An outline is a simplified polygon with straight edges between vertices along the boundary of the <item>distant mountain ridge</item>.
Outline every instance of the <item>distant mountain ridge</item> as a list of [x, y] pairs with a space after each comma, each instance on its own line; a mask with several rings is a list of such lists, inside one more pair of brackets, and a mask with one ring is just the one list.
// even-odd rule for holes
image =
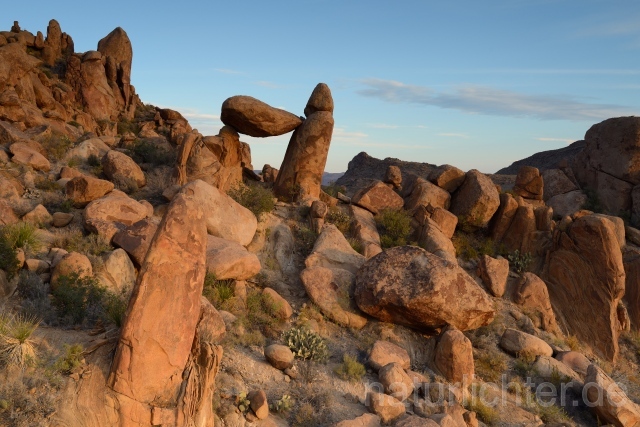
[[352, 194], [358, 189], [364, 187], [374, 180], [383, 180], [388, 166], [398, 166], [401, 170], [403, 175], [409, 173], [427, 179], [431, 170], [437, 167], [436, 165], [425, 163], [403, 161], [395, 158], [386, 158], [382, 160], [372, 157], [365, 152], [361, 152], [352, 159], [348, 165], [348, 170], [335, 182], [339, 185], [346, 186], [348, 195]]
[[542, 171], [549, 169], [555, 169], [562, 160], [567, 160], [570, 164], [572, 159], [585, 148], [585, 140], [580, 140], [574, 142], [568, 146], [558, 149], [539, 152], [528, 157], [517, 161], [508, 166], [497, 171], [496, 174], [505, 175], [516, 175], [521, 166], [530, 166], [535, 167]]

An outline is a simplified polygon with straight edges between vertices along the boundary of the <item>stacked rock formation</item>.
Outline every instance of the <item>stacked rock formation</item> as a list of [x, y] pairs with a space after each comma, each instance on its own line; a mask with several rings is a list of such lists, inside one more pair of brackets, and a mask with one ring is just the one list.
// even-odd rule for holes
[[[314, 90], [304, 111], [307, 116], [305, 120], [287, 111], [273, 107], [253, 97], [241, 95], [230, 97], [222, 103], [221, 120], [225, 125], [216, 136], [205, 136], [190, 130], [178, 138], [179, 152], [174, 174], [174, 182], [180, 186], [196, 179], [200, 179], [224, 191], [237, 187], [245, 176], [251, 179], [260, 179], [266, 183], [273, 183], [274, 194], [285, 200], [320, 199], [320, 187], [333, 130], [333, 102], [330, 90], [326, 84], [320, 83]], [[241, 134], [257, 137], [268, 137], [281, 135], [294, 131], [280, 170], [265, 164], [261, 178], [252, 171], [250, 146], [239, 139]]]
[[79, 128], [102, 135], [116, 135], [116, 121], [123, 118], [132, 119], [136, 107], [140, 103], [130, 82], [132, 55], [131, 43], [125, 31], [119, 27], [99, 42], [97, 50], [84, 53], [74, 53], [74, 44], [72, 38], [62, 31], [57, 21], [51, 20], [48, 25], [46, 39], [40, 31], [35, 35], [14, 25], [13, 30], [0, 33], [0, 120], [6, 120], [23, 129], [43, 125], [50, 126], [59, 133], [76, 136], [81, 134]]
[[319, 83], [312, 93], [304, 110], [306, 119], [294, 132], [291, 138], [283, 161], [274, 185], [274, 192], [278, 197], [291, 199], [320, 198], [322, 176], [325, 167], [334, 126], [333, 112], [334, 106], [330, 90], [326, 84]]

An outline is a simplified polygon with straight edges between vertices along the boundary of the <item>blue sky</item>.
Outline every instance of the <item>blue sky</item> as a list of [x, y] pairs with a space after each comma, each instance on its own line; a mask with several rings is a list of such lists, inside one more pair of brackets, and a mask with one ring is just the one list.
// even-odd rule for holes
[[[15, 19], [25, 30], [46, 32], [47, 21], [54, 17], [74, 39], [77, 52], [95, 49], [98, 41], [118, 25], [126, 29], [134, 48], [132, 82], [144, 102], [180, 110], [203, 135], [216, 134], [221, 125], [218, 118], [223, 100], [232, 95], [245, 94], [300, 115], [315, 84], [325, 82], [332, 88], [335, 104], [335, 129], [326, 170], [332, 172], [345, 171], [349, 160], [362, 150], [378, 158], [390, 157], [438, 164], [449, 163], [466, 170], [476, 168], [488, 173], [536, 152], [558, 148], [581, 138], [591, 125], [610, 117], [640, 114], [640, 2], [608, 0], [384, 1], [322, 0], [272, 1], [112, 1], [89, 7], [88, 2], [59, 0], [55, 2], [12, 2], [4, 7], [2, 28], [8, 30]], [[263, 139], [243, 137], [252, 147], [254, 167], [281, 165], [289, 135]]]

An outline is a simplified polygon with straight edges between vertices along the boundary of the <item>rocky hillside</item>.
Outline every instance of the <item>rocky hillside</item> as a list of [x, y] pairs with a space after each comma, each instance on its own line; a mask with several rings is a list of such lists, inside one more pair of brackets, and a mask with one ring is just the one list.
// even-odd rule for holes
[[[298, 112], [283, 111], [249, 96], [232, 96], [221, 104], [223, 127], [217, 135], [198, 134], [179, 112], [140, 103], [129, 80], [133, 50], [124, 30], [117, 29], [98, 43], [96, 51], [75, 54], [71, 40], [52, 20], [45, 37], [14, 27], [0, 36], [0, 212], [0, 425], [63, 427], [360, 426], [522, 427], [595, 426], [640, 427], [640, 231], [630, 225], [640, 212], [635, 199], [640, 159], [640, 118], [613, 118], [593, 126], [585, 136], [584, 149], [573, 160], [542, 171], [532, 166], [519, 167], [508, 192], [478, 171], [357, 155], [337, 185], [321, 186], [333, 131], [333, 100], [329, 86], [320, 82]], [[249, 145], [239, 140], [245, 135], [267, 138], [294, 131], [279, 170], [267, 164], [256, 174]]]

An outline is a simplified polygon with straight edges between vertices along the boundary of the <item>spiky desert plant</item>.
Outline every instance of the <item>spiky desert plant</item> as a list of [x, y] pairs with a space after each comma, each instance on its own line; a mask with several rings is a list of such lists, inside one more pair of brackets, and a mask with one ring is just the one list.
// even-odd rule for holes
[[5, 324], [0, 333], [0, 357], [5, 363], [23, 368], [29, 363], [35, 359], [36, 353], [33, 340], [31, 338], [33, 333], [39, 325], [40, 321], [33, 317], [25, 315], [17, 315], [5, 320]]

